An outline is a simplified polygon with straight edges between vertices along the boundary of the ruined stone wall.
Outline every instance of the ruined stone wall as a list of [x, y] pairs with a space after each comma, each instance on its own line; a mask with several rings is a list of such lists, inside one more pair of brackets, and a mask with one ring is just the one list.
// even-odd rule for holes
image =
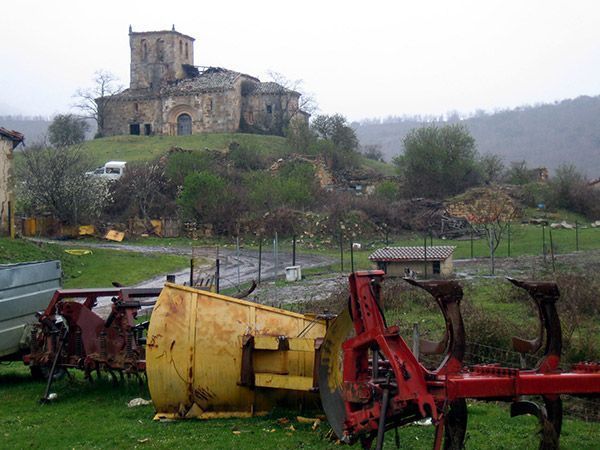
[[140, 130], [140, 135], [145, 135], [145, 125], [150, 124], [151, 134], [159, 134], [162, 129], [161, 101], [158, 99], [145, 99], [141, 100], [123, 100], [111, 101], [106, 105], [103, 133], [106, 136], [131, 134], [130, 129], [130, 124], [139, 124]]
[[12, 199], [13, 150], [13, 141], [0, 137], [0, 233], [4, 235], [9, 231], [8, 213], [9, 209], [9, 203]]
[[144, 89], [149, 88], [158, 89], [163, 81], [171, 81], [185, 78], [183, 64], [194, 65], [193, 50], [194, 39], [190, 37], [174, 31], [162, 31], [160, 32], [152, 32], [130, 33], [130, 48], [131, 52], [130, 75], [130, 87], [134, 89]]
[[243, 97], [242, 110], [244, 121], [252, 128], [273, 134], [282, 134], [283, 130], [298, 110], [298, 95], [292, 94], [254, 94]]

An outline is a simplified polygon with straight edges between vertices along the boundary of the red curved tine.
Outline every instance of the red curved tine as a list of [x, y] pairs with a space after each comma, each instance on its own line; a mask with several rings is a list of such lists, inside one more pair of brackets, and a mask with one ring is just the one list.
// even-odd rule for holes
[[[546, 344], [543, 357], [537, 367], [537, 371], [542, 373], [556, 370], [560, 362], [562, 347], [562, 334], [560, 322], [556, 308], [556, 301], [560, 298], [560, 293], [557, 285], [553, 282], [522, 281], [511, 278], [506, 279], [516, 286], [526, 290], [534, 301], [538, 310], [538, 315], [541, 321], [540, 336], [532, 342], [530, 347], [526, 344], [523, 345], [523, 349], [536, 351], [540, 348], [543, 335], [542, 328], [546, 336]], [[535, 349], [538, 340], [539, 338], [539, 346]], [[528, 341], [517, 339], [523, 343]]]
[[435, 299], [444, 317], [446, 328], [444, 336], [447, 340], [444, 344], [442, 340], [438, 345], [438, 348], [443, 347], [446, 351], [446, 356], [438, 368], [435, 373], [439, 375], [446, 373], [455, 373], [462, 370], [465, 351], [465, 334], [464, 325], [460, 308], [460, 302], [463, 297], [463, 292], [462, 288], [456, 281], [450, 280], [435, 280], [419, 281], [409, 278], [404, 278], [408, 283], [418, 287], [430, 293]]

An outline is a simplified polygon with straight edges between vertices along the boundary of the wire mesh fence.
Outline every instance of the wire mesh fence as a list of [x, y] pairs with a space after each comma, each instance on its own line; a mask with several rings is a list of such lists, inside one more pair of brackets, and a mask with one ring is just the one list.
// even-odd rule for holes
[[[524, 354], [510, 350], [482, 344], [474, 342], [466, 342], [466, 347], [464, 361], [465, 365], [488, 364], [498, 364], [503, 367], [520, 368], [535, 368], [540, 358], [539, 355]], [[600, 399], [578, 397], [565, 395], [562, 396], [564, 412], [566, 415], [586, 421], [600, 422]], [[418, 359], [428, 367], [434, 367], [440, 362], [440, 358], [424, 355]], [[564, 365], [563, 368], [568, 371], [568, 365]]]

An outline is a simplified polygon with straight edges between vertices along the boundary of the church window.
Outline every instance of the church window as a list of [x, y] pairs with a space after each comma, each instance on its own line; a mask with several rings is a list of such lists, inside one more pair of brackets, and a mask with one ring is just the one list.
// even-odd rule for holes
[[266, 112], [269, 114], [273, 113], [272, 112], [272, 105], [268, 104], [266, 106]]
[[188, 44], [186, 41], [185, 46], [185, 57], [187, 60], [188, 56]]
[[139, 111], [139, 105], [136, 101], [134, 104], [134, 110], [137, 114]]
[[132, 123], [134, 124], [130, 124], [129, 129], [130, 127], [130, 135], [140, 135], [140, 124], [138, 123]]
[[162, 39], [158, 39], [156, 42], [156, 48], [157, 60], [159, 61], [163, 61], [164, 59], [164, 42]]
[[209, 98], [207, 102], [206, 110], [208, 111], [212, 111], [213, 107], [213, 99], [211, 98]]
[[179, 42], [179, 54], [181, 55], [183, 51], [183, 47], [181, 39]]
[[150, 124], [144, 124], [144, 135], [148, 136], [152, 134], [152, 125]]
[[250, 125], [254, 124], [254, 116], [252, 111], [249, 111], [247, 114], [247, 121]]
[[177, 117], [177, 135], [192, 135], [192, 120], [189, 114], [184, 113]]
[[147, 43], [145, 39], [144, 38], [141, 42], [141, 53], [142, 61], [145, 62], [147, 61], [148, 53]]

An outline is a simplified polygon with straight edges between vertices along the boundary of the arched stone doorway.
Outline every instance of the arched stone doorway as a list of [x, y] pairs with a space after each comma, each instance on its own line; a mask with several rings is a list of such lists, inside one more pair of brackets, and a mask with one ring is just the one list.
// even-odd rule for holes
[[186, 113], [182, 113], [177, 118], [177, 135], [192, 135], [192, 119], [190, 115]]

